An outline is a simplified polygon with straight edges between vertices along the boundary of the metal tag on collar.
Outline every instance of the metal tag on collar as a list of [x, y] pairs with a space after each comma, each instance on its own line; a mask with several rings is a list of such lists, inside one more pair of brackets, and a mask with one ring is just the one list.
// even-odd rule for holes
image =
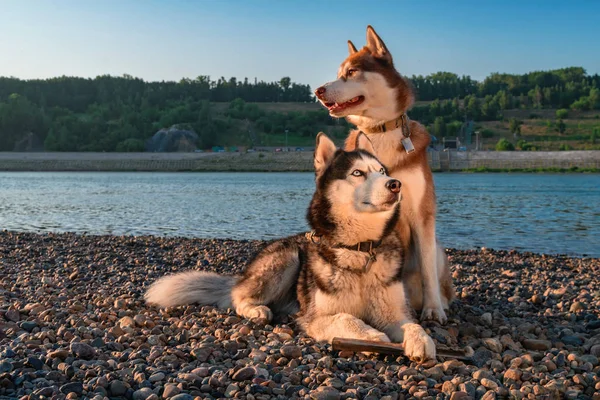
[[405, 113], [401, 116], [402, 122], [402, 131], [403, 137], [401, 141], [403, 146], [404, 147], [407, 154], [409, 154], [415, 150], [414, 146], [411, 139], [410, 138], [411, 134], [410, 129], [408, 124], [409, 122], [407, 117]]
[[405, 137], [401, 139], [401, 142], [405, 150], [408, 154], [414, 151], [415, 149], [411, 139], [409, 138], [411, 137]]

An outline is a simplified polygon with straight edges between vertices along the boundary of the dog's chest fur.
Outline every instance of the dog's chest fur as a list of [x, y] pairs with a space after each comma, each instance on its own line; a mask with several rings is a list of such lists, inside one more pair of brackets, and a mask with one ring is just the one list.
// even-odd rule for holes
[[366, 264], [369, 257], [367, 253], [351, 251], [343, 249], [328, 249], [324, 250], [315, 245], [310, 245], [307, 251], [307, 262], [298, 282], [298, 298], [300, 305], [301, 314], [316, 312], [321, 315], [340, 313], [347, 313], [359, 317], [364, 317], [372, 296], [383, 291], [401, 279], [402, 259], [402, 247], [396, 234], [392, 232], [376, 250], [376, 259], [367, 269]]
[[[426, 152], [426, 148], [429, 142], [429, 138], [422, 138], [424, 134], [421, 130], [421, 126], [411, 120], [411, 128], [414, 133], [411, 137], [415, 146], [416, 151], [410, 154], [406, 153], [401, 141], [403, 137], [400, 129], [384, 133], [368, 135], [371, 141], [378, 157], [388, 169], [391, 176], [397, 179], [402, 183], [401, 222], [413, 226], [417, 225], [417, 219], [431, 212], [427, 206], [434, 196], [431, 179], [426, 173], [430, 175]], [[406, 238], [402, 237], [403, 241], [406, 242]], [[425, 205], [426, 210], [422, 210]]]

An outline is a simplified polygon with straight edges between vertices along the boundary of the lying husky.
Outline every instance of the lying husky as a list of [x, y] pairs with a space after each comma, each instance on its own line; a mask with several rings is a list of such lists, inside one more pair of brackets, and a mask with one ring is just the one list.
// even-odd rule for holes
[[314, 91], [317, 97], [333, 117], [344, 117], [358, 128], [350, 133], [346, 141], [345, 150], [354, 150], [357, 134], [366, 133], [373, 145], [376, 155], [389, 170], [390, 175], [402, 182], [403, 190], [401, 213], [397, 227], [403, 245], [407, 263], [421, 266], [410, 276], [406, 277], [412, 307], [416, 310], [422, 310], [421, 319], [435, 319], [442, 323], [446, 321], [445, 311], [455, 296], [445, 252], [437, 243], [435, 231], [436, 203], [433, 178], [427, 160], [427, 148], [431, 139], [424, 127], [417, 122], [408, 120], [406, 112], [414, 104], [414, 95], [410, 84], [395, 69], [391, 55], [384, 43], [371, 26], [367, 27], [367, 45], [358, 51], [352, 42], [348, 41], [349, 55], [339, 68], [336, 80], [325, 84]]
[[400, 182], [388, 176], [385, 168], [373, 155], [372, 145], [365, 135], [357, 135], [354, 151], [349, 152], [338, 149], [326, 135], [320, 133], [317, 138], [314, 160], [316, 188], [307, 213], [307, 218], [312, 230], [311, 234], [294, 236], [274, 241], [257, 254], [242, 276], [237, 277], [197, 271], [180, 273], [161, 278], [150, 287], [145, 296], [147, 302], [164, 307], [195, 303], [233, 309], [244, 318], [263, 318], [270, 320], [278, 313], [295, 314], [299, 327], [315, 340], [330, 342], [335, 337], [402, 342], [407, 356], [419, 360], [435, 358], [435, 345], [421, 326], [413, 322], [403, 280], [404, 275], [411, 272], [403, 268], [402, 248], [399, 236], [394, 228], [399, 217]]

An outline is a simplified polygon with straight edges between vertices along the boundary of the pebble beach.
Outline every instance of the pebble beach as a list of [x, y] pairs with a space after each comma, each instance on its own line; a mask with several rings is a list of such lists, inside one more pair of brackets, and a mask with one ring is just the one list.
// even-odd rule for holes
[[146, 287], [165, 274], [192, 269], [239, 274], [250, 258], [265, 242], [138, 236], [102, 236], [20, 233], [0, 231], [0, 399], [84, 399], [183, 400], [228, 398], [251, 399], [488, 399], [600, 399], [600, 259], [544, 255], [511, 251], [447, 249], [458, 299], [453, 303], [445, 325], [429, 322], [422, 324], [439, 345], [474, 349], [473, 359], [467, 362], [440, 358], [420, 364], [398, 356], [370, 355], [333, 351], [329, 345], [317, 343], [297, 331], [291, 319], [269, 324], [239, 318], [233, 311], [195, 305], [166, 309], [146, 305], [142, 299]]

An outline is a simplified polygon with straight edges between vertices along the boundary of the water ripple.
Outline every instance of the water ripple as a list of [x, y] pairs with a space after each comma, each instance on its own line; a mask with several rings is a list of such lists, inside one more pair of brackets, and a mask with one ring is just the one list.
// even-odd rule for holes
[[[309, 173], [0, 173], [0, 228], [21, 231], [65, 231], [104, 234], [143, 234], [214, 238], [253, 239], [271, 239], [307, 230], [305, 212], [314, 188], [314, 175]], [[438, 233], [443, 246], [466, 249], [483, 246], [498, 249], [514, 249], [556, 254], [600, 256], [600, 175], [522, 174], [443, 174], [434, 174], [438, 203]]]

